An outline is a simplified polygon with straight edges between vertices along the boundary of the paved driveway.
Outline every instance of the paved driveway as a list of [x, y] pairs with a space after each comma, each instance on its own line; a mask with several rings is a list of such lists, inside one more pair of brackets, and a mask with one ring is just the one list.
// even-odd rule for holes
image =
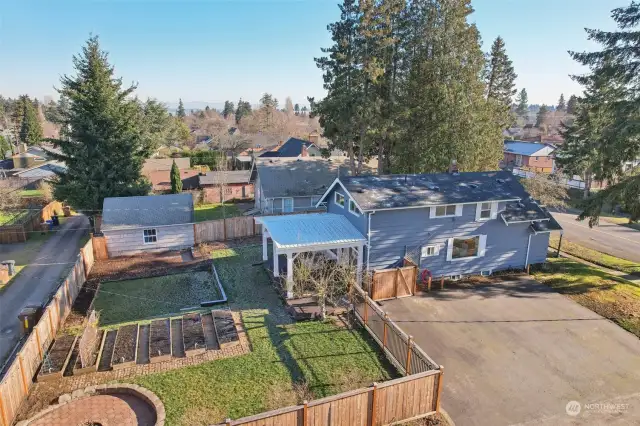
[[640, 263], [640, 231], [615, 224], [609, 223], [601, 219], [598, 226], [589, 229], [587, 220], [579, 222], [575, 220], [577, 216], [575, 214], [554, 212], [553, 216], [562, 225], [564, 232], [564, 238], [586, 247], [618, 257]]
[[[444, 366], [444, 391], [442, 403], [458, 426], [527, 424], [536, 425], [640, 425], [640, 340], [611, 322], [535, 281], [524, 278], [508, 282], [470, 288], [453, 288], [431, 293], [427, 296], [418, 296], [382, 302], [382, 307], [435, 361]], [[577, 401], [582, 404], [582, 411], [575, 417], [565, 414], [568, 401]], [[615, 406], [588, 406], [584, 404], [622, 404]]]

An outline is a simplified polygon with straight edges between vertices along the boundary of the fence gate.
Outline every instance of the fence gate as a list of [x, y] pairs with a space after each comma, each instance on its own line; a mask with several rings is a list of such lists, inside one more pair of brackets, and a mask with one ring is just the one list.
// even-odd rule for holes
[[415, 265], [411, 265], [398, 268], [383, 270], [377, 270], [373, 272], [370, 290], [371, 299], [377, 301], [401, 297], [412, 296], [415, 292], [417, 279], [418, 269]]

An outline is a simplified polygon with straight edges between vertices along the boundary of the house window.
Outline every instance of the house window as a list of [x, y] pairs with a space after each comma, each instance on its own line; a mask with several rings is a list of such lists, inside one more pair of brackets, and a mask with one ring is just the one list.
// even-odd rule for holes
[[515, 160], [515, 164], [518, 166], [522, 166], [523, 163], [523, 159], [521, 154], [516, 154]]
[[478, 220], [487, 220], [491, 218], [492, 203], [488, 202], [489, 203], [480, 203], [480, 208]]
[[427, 246], [423, 246], [421, 250], [421, 257], [426, 257], [437, 256], [439, 253], [439, 246], [435, 245], [429, 245]]
[[286, 213], [289, 213], [294, 211], [294, 209], [293, 198], [283, 198], [282, 201], [282, 211]]
[[452, 261], [485, 256], [486, 246], [486, 235], [479, 235], [477, 236], [454, 238], [450, 238], [448, 242], [447, 253], [447, 260]]
[[357, 216], [358, 216], [362, 213], [361, 212], [354, 201], [353, 200], [349, 200], [349, 211], [353, 214]]
[[143, 231], [143, 240], [144, 244], [149, 244], [158, 242], [157, 241], [157, 230], [155, 229], [146, 229], [144, 230]]
[[435, 217], [451, 217], [456, 215], [456, 205], [444, 205], [442, 206], [437, 206], [435, 209]]
[[341, 194], [336, 192], [335, 195], [335, 204], [340, 205], [338, 206], [344, 207], [345, 203], [345, 197]]

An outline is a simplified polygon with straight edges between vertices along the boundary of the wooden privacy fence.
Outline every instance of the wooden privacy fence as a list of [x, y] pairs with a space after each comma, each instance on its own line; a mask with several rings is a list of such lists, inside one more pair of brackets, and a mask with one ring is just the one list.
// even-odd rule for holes
[[44, 310], [41, 318], [8, 365], [4, 370], [4, 374], [0, 382], [0, 426], [10, 426], [13, 422], [21, 404], [26, 398], [34, 382], [34, 377], [42, 361], [44, 356], [54, 339], [57, 332], [70, 312], [72, 305], [92, 267], [94, 262], [92, 243], [90, 240], [81, 250], [71, 271]]
[[262, 234], [261, 226], [255, 223], [254, 217], [247, 216], [200, 222], [194, 224], [194, 238], [196, 244], [204, 242], [224, 241], [231, 239], [255, 236]]
[[93, 248], [93, 254], [97, 260], [105, 260], [109, 258], [107, 244], [106, 239], [103, 235], [97, 236], [91, 233], [91, 237]]
[[418, 267], [413, 265], [397, 268], [373, 271], [370, 287], [370, 296], [375, 301], [414, 295], [415, 293], [418, 271]]
[[48, 204], [39, 210], [35, 209], [32, 211], [24, 218], [15, 224], [0, 226], [0, 243], [4, 244], [24, 242], [29, 238], [29, 233], [40, 230], [40, 225], [45, 221], [51, 219], [51, 216], [57, 211], [62, 212], [62, 203], [55, 201]]

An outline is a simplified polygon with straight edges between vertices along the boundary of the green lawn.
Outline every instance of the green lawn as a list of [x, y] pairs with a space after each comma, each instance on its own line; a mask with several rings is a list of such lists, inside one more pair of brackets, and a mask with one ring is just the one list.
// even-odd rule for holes
[[35, 189], [33, 190], [22, 190], [20, 191], [20, 195], [23, 197], [40, 197], [43, 195], [43, 191], [39, 189]]
[[203, 204], [195, 207], [195, 218], [196, 222], [206, 221], [211, 220], [215, 220], [232, 217], [241, 216], [241, 211], [233, 204]]
[[616, 224], [627, 227], [631, 229], [640, 230], [640, 223], [631, 223], [629, 222], [629, 218], [625, 217], [607, 216], [603, 216], [600, 218], [604, 221]]
[[566, 258], [549, 258], [546, 268], [534, 271], [535, 278], [561, 293], [566, 295], [578, 303], [611, 320], [640, 338], [640, 286], [620, 278], [612, 276], [601, 270]]
[[216, 300], [221, 297], [212, 274], [206, 271], [201, 271], [150, 278], [145, 278], [133, 280], [105, 282], [101, 283], [100, 289], [95, 299], [94, 308], [100, 312], [100, 326], [113, 326], [129, 322], [142, 320], [163, 315], [180, 313], [182, 308], [193, 307], [199, 307], [201, 301]]
[[29, 210], [11, 211], [4, 211], [0, 210], [0, 225], [9, 225], [19, 221], [29, 215]]
[[331, 322], [314, 322], [292, 323], [262, 267], [251, 265], [261, 262], [261, 248], [255, 246], [214, 252], [215, 263], [233, 309], [241, 311], [252, 348], [251, 354], [211, 362], [168, 372], [140, 377], [134, 381], [159, 395], [165, 406], [168, 425], [202, 425], [216, 423], [227, 417], [236, 418], [298, 403], [302, 400], [326, 396], [396, 377], [395, 373], [365, 332], [345, 328]]
[[[582, 246], [569, 241], [563, 237], [561, 250], [567, 253], [595, 264], [611, 269], [627, 273], [640, 273], [640, 264], [630, 261], [605, 254]], [[557, 248], [559, 239], [557, 236], [552, 236], [549, 241], [550, 247]]]

